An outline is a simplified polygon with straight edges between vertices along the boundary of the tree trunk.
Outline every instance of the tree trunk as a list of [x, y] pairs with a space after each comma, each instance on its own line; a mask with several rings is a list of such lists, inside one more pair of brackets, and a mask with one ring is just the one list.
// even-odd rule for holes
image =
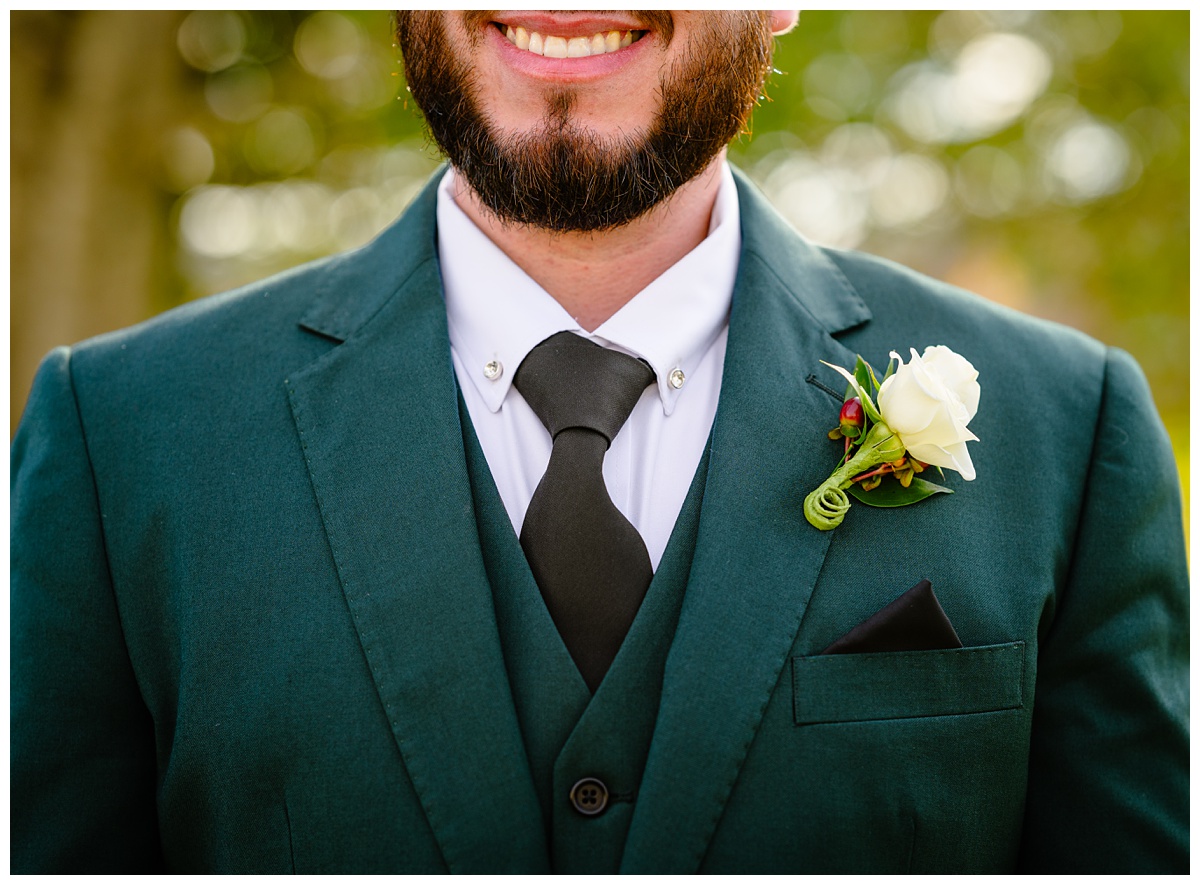
[[15, 431], [38, 361], [50, 348], [145, 319], [172, 285], [167, 226], [170, 201], [157, 182], [161, 147], [185, 86], [185, 71], [176, 46], [175, 33], [183, 12], [11, 12], [11, 356], [11, 428]]

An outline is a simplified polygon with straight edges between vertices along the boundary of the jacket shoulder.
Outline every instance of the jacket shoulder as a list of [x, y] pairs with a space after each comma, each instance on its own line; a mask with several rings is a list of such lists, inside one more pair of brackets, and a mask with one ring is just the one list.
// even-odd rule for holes
[[858, 252], [823, 249], [825, 253], [871, 310], [872, 321], [850, 332], [843, 342], [859, 351], [868, 361], [886, 364], [888, 352], [895, 350], [907, 359], [909, 347], [921, 352], [926, 346], [943, 344], [967, 357], [984, 376], [1055, 379], [1079, 390], [1092, 390], [1098, 394], [1111, 349], [1079, 330], [1020, 312], [963, 289], [932, 278], [888, 260]]
[[75, 354], [85, 360], [132, 348], [170, 354], [176, 360], [215, 349], [230, 356], [287, 349], [301, 326], [327, 339], [342, 340], [373, 316], [411, 273], [436, 255], [435, 219], [436, 185], [441, 175], [436, 175], [399, 218], [368, 243], [357, 249], [318, 259], [233, 290], [189, 302], [136, 325], [92, 338], [75, 346]]
[[106, 404], [142, 404], [147, 412], [162, 404], [191, 402], [230, 393], [249, 384], [255, 386], [293, 370], [323, 352], [330, 345], [300, 328], [300, 320], [321, 283], [341, 256], [313, 262], [231, 291], [193, 300], [138, 324], [90, 338], [67, 349], [69, 373], [82, 406], [106, 408]]

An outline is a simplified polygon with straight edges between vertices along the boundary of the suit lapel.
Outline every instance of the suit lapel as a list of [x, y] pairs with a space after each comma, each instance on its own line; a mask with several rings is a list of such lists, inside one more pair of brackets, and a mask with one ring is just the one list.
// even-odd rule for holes
[[463, 444], [434, 239], [435, 179], [399, 223], [355, 256], [331, 261], [325, 277], [329, 281], [301, 325], [340, 344], [287, 380], [292, 408], [342, 586], [398, 748], [451, 872], [532, 871], [548, 865], [544, 832], [502, 658], [491, 594], [481, 555]]
[[711, 438], [711, 457], [692, 570], [675, 638], [667, 661], [659, 716], [623, 859], [623, 872], [696, 872], [791, 648], [830, 543], [830, 534], [812, 528], [802, 516], [802, 498], [826, 478], [833, 466], [820, 444], [836, 421], [836, 401], [805, 379], [813, 374], [840, 390], [841, 384], [818, 361], [851, 367], [855, 356], [830, 335], [866, 321], [870, 313], [846, 280], [822, 253], [799, 239], [752, 188], [739, 178], [743, 241], [720, 398]]

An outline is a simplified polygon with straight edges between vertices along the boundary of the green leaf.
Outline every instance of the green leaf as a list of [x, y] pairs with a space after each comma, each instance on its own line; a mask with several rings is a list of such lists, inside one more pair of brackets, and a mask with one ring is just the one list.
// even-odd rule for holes
[[868, 397], [862, 399], [863, 407], [867, 417], [873, 424], [883, 422], [882, 415], [877, 408], [872, 400]]
[[[874, 422], [882, 421], [882, 416], [870, 394], [877, 394], [879, 383], [876, 379], [873, 368], [860, 356], [856, 356], [854, 375], [855, 381], [860, 389], [860, 398], [867, 416]], [[861, 396], [864, 392], [867, 396]]]
[[894, 374], [896, 370], [896, 360], [889, 357], [889, 361], [883, 380], [886, 381], [888, 377]]
[[883, 422], [882, 415], [871, 398], [868, 396], [861, 399], [864, 411], [867, 417], [873, 424]]
[[873, 373], [869, 365], [865, 362], [861, 356], [857, 356], [854, 371], [855, 380], [864, 391], [873, 392], [873, 388], [871, 382]]
[[936, 494], [943, 493], [952, 494], [954, 490], [917, 477], [913, 478], [909, 488], [905, 489], [893, 476], [887, 476], [879, 487], [869, 492], [863, 491], [860, 485], [856, 483], [847, 488], [847, 492], [856, 499], [870, 506], [890, 508], [904, 506], [915, 503]]

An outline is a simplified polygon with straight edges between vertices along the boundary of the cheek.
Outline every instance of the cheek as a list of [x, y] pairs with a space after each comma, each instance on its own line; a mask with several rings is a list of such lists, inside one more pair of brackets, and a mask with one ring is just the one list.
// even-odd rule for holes
[[546, 114], [546, 102], [540, 91], [528, 88], [526, 84], [506, 84], [502, 74], [479, 77], [477, 88], [480, 107], [496, 132], [508, 134], [529, 130], [544, 121]]

